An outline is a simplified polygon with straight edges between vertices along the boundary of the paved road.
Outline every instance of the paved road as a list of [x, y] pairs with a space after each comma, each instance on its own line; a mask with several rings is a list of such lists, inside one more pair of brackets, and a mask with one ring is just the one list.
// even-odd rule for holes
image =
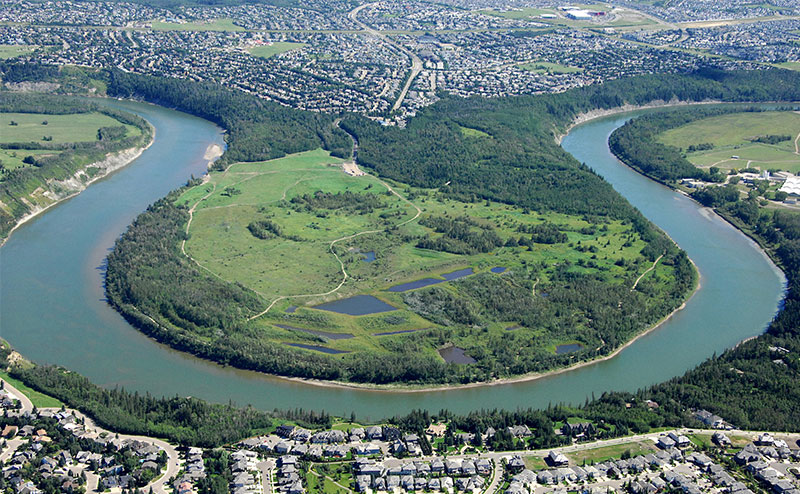
[[412, 63], [411, 72], [406, 82], [392, 108], [392, 110], [397, 110], [401, 105], [413, 81], [421, 71], [423, 67], [421, 59], [415, 54], [400, 44], [395, 42], [381, 32], [374, 29], [362, 22], [357, 18], [359, 12], [365, 8], [375, 4], [376, 2], [359, 5], [348, 14], [349, 18], [363, 30], [368, 33], [380, 39], [386, 43], [392, 46], [409, 57]]
[[[169, 487], [166, 483], [180, 471], [180, 457], [176, 448], [165, 441], [151, 437], [121, 434], [115, 435], [121, 440], [129, 439], [153, 444], [165, 451], [168, 458], [166, 471], [160, 477], [141, 489], [144, 492], [148, 492], [152, 487], [152, 492], [156, 494], [167, 494]], [[115, 434], [102, 428], [96, 425], [91, 418], [76, 410], [66, 409], [71, 413], [83, 420], [87, 430], [94, 430], [94, 436], [98, 436], [102, 433]], [[87, 479], [91, 473], [87, 470]], [[60, 410], [58, 409], [49, 409], [52, 410]]]
[[33, 409], [33, 405], [30, 399], [23, 393], [13, 386], [8, 382], [4, 380], [4, 388], [9, 392], [17, 397], [21, 403], [23, 412], [31, 412]]
[[0, 466], [7, 460], [12, 457], [15, 452], [24, 441], [18, 438], [7, 440], [7, 446], [0, 455]]
[[272, 494], [272, 471], [275, 466], [275, 459], [268, 459], [257, 463], [257, 467], [261, 474], [262, 485], [262, 489], [264, 494]]

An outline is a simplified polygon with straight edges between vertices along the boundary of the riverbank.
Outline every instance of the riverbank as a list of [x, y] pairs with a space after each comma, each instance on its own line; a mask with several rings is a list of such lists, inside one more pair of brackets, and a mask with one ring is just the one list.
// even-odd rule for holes
[[[147, 149], [151, 146], [155, 139], [155, 129], [150, 125], [151, 134], [149, 142], [144, 146], [130, 148], [125, 150], [107, 154], [105, 159], [87, 165], [68, 179], [60, 181], [53, 181], [48, 184], [50, 189], [43, 194], [53, 199], [53, 202], [45, 206], [32, 205], [30, 212], [16, 220], [14, 227], [10, 230], [5, 238], [0, 239], [0, 247], [2, 247], [15, 231], [24, 224], [53, 207], [79, 194], [92, 184], [123, 168], [135, 160]], [[86, 171], [91, 168], [99, 169], [96, 175], [87, 180], [81, 179], [87, 176]], [[62, 189], [61, 193], [53, 192], [53, 188]]]
[[695, 105], [736, 104], [719, 100], [695, 101], [673, 100], [669, 101], [659, 100], [655, 100], [643, 105], [635, 105], [627, 104], [617, 107], [609, 109], [599, 109], [579, 114], [575, 117], [570, 125], [561, 133], [556, 132], [554, 136], [556, 143], [560, 145], [564, 137], [575, 127], [593, 120], [613, 115], [631, 112], [639, 110], [646, 110], [660, 108], [677, 107]]

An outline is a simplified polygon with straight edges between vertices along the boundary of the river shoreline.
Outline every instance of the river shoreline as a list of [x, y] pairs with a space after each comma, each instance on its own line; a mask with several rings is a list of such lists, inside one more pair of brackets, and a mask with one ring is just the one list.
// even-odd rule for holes
[[[123, 168], [140, 157], [143, 152], [150, 147], [155, 140], [155, 128], [150, 124], [151, 134], [149, 142], [144, 146], [134, 147], [119, 151], [107, 154], [103, 160], [88, 164], [83, 168], [75, 173], [69, 180], [77, 180], [79, 175], [85, 173], [86, 170], [93, 167], [102, 171], [87, 181], [82, 183], [71, 193], [57, 199], [53, 202], [44, 207], [35, 208], [28, 213], [17, 220], [15, 225], [8, 233], [6, 237], [0, 240], [0, 248], [4, 245], [16, 230], [23, 225], [51, 208], [60, 204], [78, 195], [84, 191], [92, 184], [102, 179]], [[102, 166], [105, 162], [109, 166]], [[62, 183], [66, 181], [58, 181]]]
[[347, 389], [356, 389], [362, 391], [401, 393], [419, 393], [441, 391], [449, 391], [483, 387], [498, 386], [534, 381], [572, 371], [606, 361], [615, 357], [628, 347], [641, 338], [657, 330], [677, 313], [685, 308], [686, 304], [702, 286], [698, 275], [698, 279], [693, 290], [682, 304], [676, 308], [657, 323], [634, 337], [608, 355], [581, 362], [565, 367], [543, 372], [531, 373], [515, 377], [461, 384], [452, 384], [437, 386], [393, 384], [389, 385], [378, 385], [354, 383], [335, 381], [327, 381], [267, 374], [278, 379], [321, 387]]

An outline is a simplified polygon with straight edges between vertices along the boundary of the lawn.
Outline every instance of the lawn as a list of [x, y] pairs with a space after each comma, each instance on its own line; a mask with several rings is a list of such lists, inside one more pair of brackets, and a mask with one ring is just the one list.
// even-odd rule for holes
[[[750, 167], [766, 169], [780, 169], [796, 172], [800, 171], [800, 155], [796, 154], [796, 140], [800, 132], [800, 113], [788, 111], [769, 111], [737, 113], [702, 119], [662, 133], [657, 139], [662, 143], [686, 149], [690, 146], [708, 143], [713, 145], [712, 149], [687, 153], [687, 158], [694, 164], [701, 167], [715, 166], [726, 169]], [[767, 135], [789, 135], [790, 139], [774, 144], [751, 142], [751, 139]]]
[[594, 448], [564, 454], [577, 465], [597, 463], [606, 461], [610, 459], [619, 459], [627, 450], [631, 456], [636, 456], [655, 451], [657, 450], [653, 442], [637, 441], [623, 444]]
[[562, 74], [582, 72], [583, 68], [567, 66], [562, 64], [540, 61], [535, 61], [521, 64], [517, 66], [523, 70], [543, 74]]
[[224, 18], [204, 22], [200, 21], [183, 23], [175, 23], [156, 20], [152, 21], [152, 29], [159, 31], [171, 31], [175, 30], [180, 31], [244, 31], [245, 29], [240, 26], [234, 24], [232, 19]]
[[[92, 142], [97, 141], [97, 135], [99, 127], [114, 126], [121, 126], [120, 122], [109, 116], [99, 113], [90, 113], [59, 115], [24, 113], [0, 113], [0, 143], [21, 142], [43, 142], [43, 136], [53, 137], [51, 143]], [[127, 126], [130, 136], [132, 132], [140, 133], [136, 127]], [[13, 121], [18, 125], [10, 125]]]
[[281, 42], [273, 42], [272, 44], [253, 47], [248, 49], [248, 51], [251, 55], [262, 58], [269, 58], [275, 55], [294, 50], [300, 49], [306, 46], [306, 43]]
[[60, 408], [63, 404], [61, 401], [53, 397], [44, 394], [32, 389], [20, 381], [14, 378], [9, 376], [6, 372], [0, 371], [0, 379], [8, 382], [17, 389], [26, 395], [31, 401], [36, 408]]
[[549, 468], [548, 466], [544, 459], [544, 458], [532, 456], [524, 456], [523, 460], [527, 469], [535, 471]]
[[0, 44], [0, 59], [3, 60], [13, 58], [20, 56], [29, 54], [33, 52], [37, 47], [32, 45], [10, 45]]

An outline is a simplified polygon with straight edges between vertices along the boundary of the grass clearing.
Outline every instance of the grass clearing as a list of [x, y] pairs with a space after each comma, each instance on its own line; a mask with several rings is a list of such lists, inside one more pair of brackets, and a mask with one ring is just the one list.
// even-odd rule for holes
[[[21, 142], [43, 142], [43, 136], [53, 137], [51, 143], [93, 142], [97, 140], [98, 129], [102, 127], [123, 125], [120, 122], [109, 116], [95, 112], [79, 114], [57, 115], [30, 113], [0, 113], [0, 143]], [[138, 129], [132, 126], [126, 126], [130, 136], [134, 132], [139, 133]], [[17, 125], [10, 125], [13, 121]]]
[[4, 60], [30, 54], [34, 52], [37, 46], [33, 45], [12, 45], [0, 44], [0, 59]]
[[467, 127], [459, 126], [460, 132], [461, 130], [462, 135], [469, 137], [491, 138], [492, 136], [485, 132], [478, 129]]
[[571, 461], [577, 465], [597, 463], [606, 461], [610, 459], [619, 459], [627, 451], [632, 456], [636, 456], [656, 451], [655, 443], [642, 441], [633, 442], [578, 451], [565, 454]]
[[226, 18], [221, 18], [208, 21], [201, 21], [182, 23], [167, 22], [159, 20], [151, 21], [152, 29], [158, 31], [246, 31], [242, 27], [234, 24], [232, 19]]
[[567, 66], [562, 64], [540, 61], [535, 61], [521, 64], [517, 66], [523, 70], [533, 72], [540, 74], [564, 74], [582, 72], [583, 68]]
[[[769, 111], [765, 112], [743, 112], [702, 119], [662, 133], [657, 139], [662, 143], [684, 149], [692, 145], [709, 144], [713, 145], [712, 149], [686, 153], [689, 161], [700, 167], [716, 166], [723, 169], [740, 168], [751, 167], [766, 169], [774, 168], [796, 172], [800, 171], [800, 155], [796, 154], [795, 142], [800, 132], [800, 113], [789, 111]], [[768, 135], [785, 135], [791, 138], [775, 144], [752, 142], [756, 137]]]
[[29, 387], [22, 382], [10, 376], [5, 371], [0, 371], [0, 379], [8, 382], [17, 389], [26, 395], [31, 401], [36, 408], [60, 408], [63, 404], [60, 400], [45, 394], [39, 392]]
[[286, 52], [300, 49], [306, 46], [306, 43], [283, 42], [275, 42], [265, 45], [252, 47], [247, 50], [251, 55], [262, 58], [268, 58]]
[[535, 471], [540, 470], [547, 469], [548, 467], [547, 463], [545, 462], [544, 458], [533, 456], [526, 456], [522, 458], [527, 469]]

